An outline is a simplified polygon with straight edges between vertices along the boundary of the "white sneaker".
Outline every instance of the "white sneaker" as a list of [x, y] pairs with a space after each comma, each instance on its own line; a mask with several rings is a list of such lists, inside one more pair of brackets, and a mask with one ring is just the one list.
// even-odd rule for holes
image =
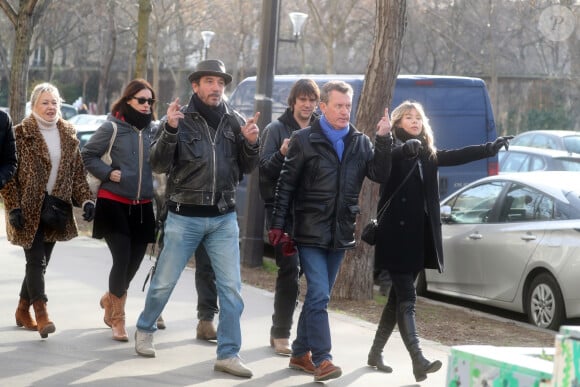
[[136, 353], [142, 356], [147, 357], [156, 357], [156, 352], [153, 343], [153, 333], [149, 333], [136, 330], [135, 335], [135, 349]]
[[253, 372], [242, 363], [240, 358], [236, 356], [231, 358], [216, 360], [214, 367], [214, 370], [224, 372], [236, 376], [250, 378], [253, 376]]

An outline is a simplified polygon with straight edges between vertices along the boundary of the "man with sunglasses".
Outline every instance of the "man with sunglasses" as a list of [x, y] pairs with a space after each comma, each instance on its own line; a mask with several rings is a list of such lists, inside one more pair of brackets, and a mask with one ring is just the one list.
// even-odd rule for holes
[[220, 308], [217, 336], [217, 359], [213, 369], [249, 379], [253, 373], [240, 361], [241, 335], [240, 319], [244, 306], [241, 294], [239, 231], [235, 209], [235, 193], [241, 174], [251, 172], [258, 164], [259, 140], [259, 130], [256, 124], [259, 113], [246, 121], [223, 100], [224, 89], [232, 80], [231, 75], [225, 72], [224, 63], [218, 60], [206, 60], [199, 63], [189, 78], [194, 93], [187, 106], [180, 107], [178, 97], [168, 107], [166, 120], [161, 122], [157, 137], [152, 146], [150, 160], [154, 172], [168, 174], [167, 191], [167, 218], [164, 225], [164, 246], [158, 261], [155, 274], [149, 287], [144, 308], [139, 317], [135, 337], [135, 350], [140, 356], [155, 357], [153, 334], [157, 328], [155, 323], [165, 306], [183, 269], [201, 242], [205, 246], [215, 272]]

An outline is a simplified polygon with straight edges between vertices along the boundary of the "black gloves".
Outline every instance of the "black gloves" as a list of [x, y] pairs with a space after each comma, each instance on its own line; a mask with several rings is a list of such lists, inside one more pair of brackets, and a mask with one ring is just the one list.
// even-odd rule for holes
[[412, 158], [417, 157], [422, 146], [421, 141], [417, 139], [408, 139], [404, 144], [402, 150], [404, 155], [408, 158]]
[[497, 137], [495, 141], [487, 143], [486, 146], [486, 150], [489, 156], [495, 156], [503, 146], [507, 152], [509, 146], [509, 140], [510, 140], [515, 137], [513, 136], [505, 136], [501, 137]]
[[87, 202], [83, 207], [83, 219], [88, 222], [89, 222], [93, 220], [95, 215], [95, 205], [91, 202]]
[[25, 224], [24, 217], [20, 208], [12, 209], [9, 213], [9, 222], [14, 228], [19, 230], [23, 229]]

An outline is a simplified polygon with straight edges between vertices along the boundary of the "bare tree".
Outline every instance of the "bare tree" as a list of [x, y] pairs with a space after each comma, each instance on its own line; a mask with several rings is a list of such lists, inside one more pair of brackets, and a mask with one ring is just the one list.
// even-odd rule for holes
[[147, 62], [148, 52], [149, 30], [149, 20], [152, 9], [151, 0], [139, 0], [138, 27], [137, 42], [136, 57], [135, 78], [147, 78]]
[[35, 25], [45, 9], [49, 5], [51, 0], [20, 0], [18, 10], [14, 9], [8, 0], [0, 0], [0, 6], [8, 17], [15, 29], [15, 35], [13, 55], [10, 74], [10, 92], [9, 96], [10, 114], [15, 122], [19, 122], [24, 118], [26, 94], [28, 81], [28, 76], [30, 49], [30, 45]]
[[102, 114], [108, 110], [107, 102], [108, 94], [107, 93], [109, 82], [111, 66], [116, 52], [117, 36], [117, 29], [114, 16], [115, 14], [115, 1], [109, 0], [105, 3], [99, 3], [100, 5], [105, 7], [107, 17], [106, 21], [107, 25], [101, 32], [100, 36], [101, 44], [100, 68], [99, 89], [97, 103], [97, 108], [99, 113]]
[[[376, 0], [375, 40], [365, 75], [365, 80], [357, 114], [357, 127], [374, 140], [378, 120], [384, 115], [384, 109], [390, 105], [399, 68], [399, 62], [406, 25], [407, 0]], [[372, 257], [373, 249], [368, 244], [360, 243], [357, 248], [348, 252], [339, 273], [333, 293], [333, 297], [357, 300], [372, 299], [373, 281], [372, 275], [374, 266]], [[367, 179], [363, 185], [359, 200], [361, 211], [357, 224], [356, 233], [358, 240], [363, 226], [367, 223], [371, 215], [375, 213], [378, 200], [378, 186]]]

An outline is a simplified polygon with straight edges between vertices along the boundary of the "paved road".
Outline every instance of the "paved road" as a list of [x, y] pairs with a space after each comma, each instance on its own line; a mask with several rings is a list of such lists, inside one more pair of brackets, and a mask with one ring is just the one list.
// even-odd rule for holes
[[[37, 333], [17, 328], [13, 319], [24, 269], [24, 258], [22, 249], [7, 242], [4, 227], [4, 213], [0, 211], [0, 258], [2, 263], [0, 285], [0, 386], [235, 386], [287, 386], [314, 385], [312, 376], [287, 368], [288, 358], [275, 355], [268, 344], [274, 294], [248, 286], [243, 287], [245, 309], [242, 318], [243, 340], [241, 358], [254, 372], [253, 379], [242, 379], [213, 371], [215, 356], [215, 345], [195, 340], [196, 315], [195, 310], [194, 272], [188, 269], [183, 274], [163, 314], [168, 328], [155, 334], [157, 358], [143, 358], [135, 354], [133, 337], [136, 319], [144, 304], [145, 294], [140, 290], [151, 262], [145, 260], [130, 289], [127, 305], [127, 324], [130, 337], [129, 344], [112, 341], [110, 329], [102, 323], [102, 312], [98, 304], [99, 299], [105, 289], [110, 262], [110, 253], [103, 242], [84, 237], [57, 244], [46, 275], [49, 313], [56, 326], [56, 332], [43, 341]], [[333, 337], [333, 354], [335, 363], [343, 368], [343, 377], [325, 383], [331, 386], [416, 386], [412, 373], [411, 362], [398, 333], [394, 333], [384, 355], [395, 371], [391, 374], [383, 374], [366, 366], [366, 358], [376, 327], [362, 320], [330, 312]], [[443, 361], [444, 368], [419, 385], [440, 387], [445, 385], [449, 347], [423, 340], [426, 357]]]

